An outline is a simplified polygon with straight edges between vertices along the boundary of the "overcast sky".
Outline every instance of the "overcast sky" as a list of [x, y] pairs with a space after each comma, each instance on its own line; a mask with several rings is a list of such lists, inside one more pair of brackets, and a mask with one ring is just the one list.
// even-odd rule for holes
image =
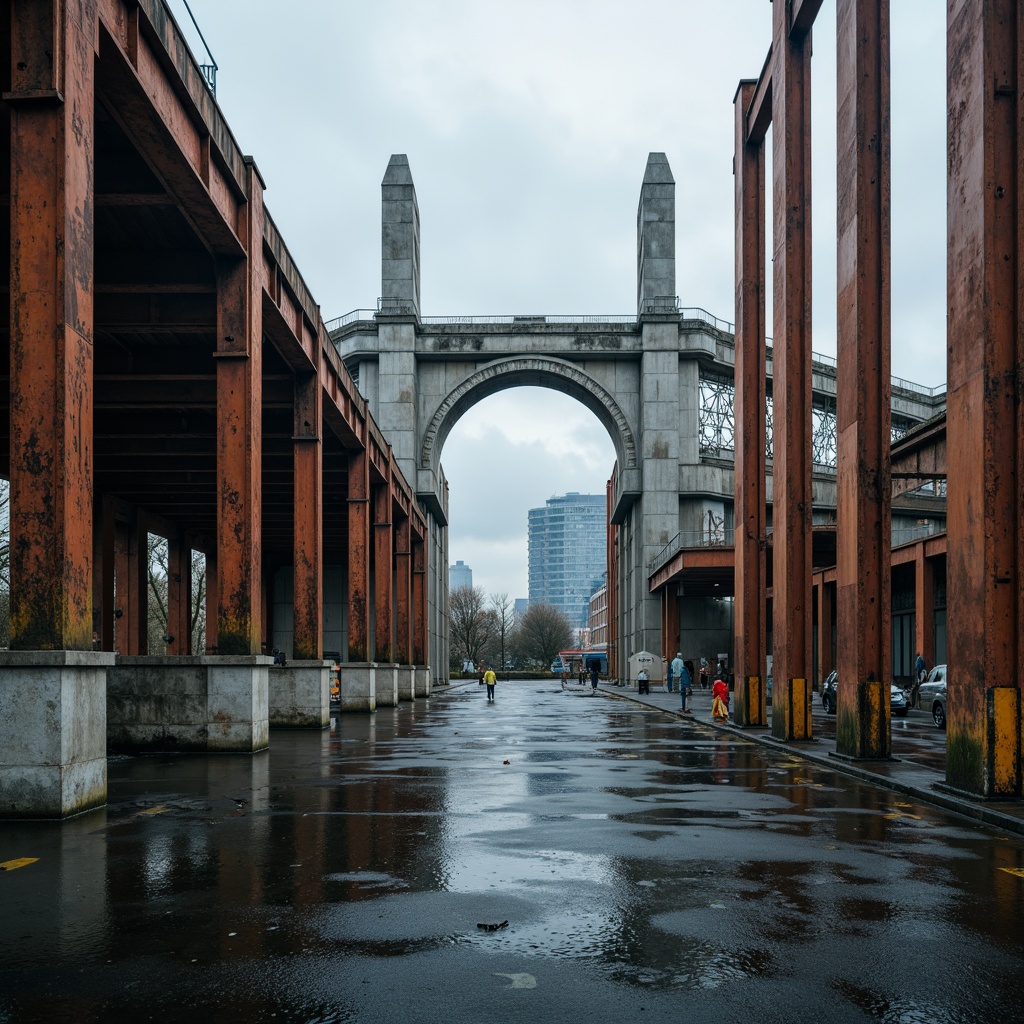
[[[380, 293], [380, 184], [391, 153], [408, 154], [421, 212], [422, 314], [630, 314], [636, 311], [636, 208], [648, 152], [665, 151], [676, 180], [676, 285], [682, 306], [699, 306], [728, 321], [734, 318], [733, 207], [733, 99], [739, 79], [758, 77], [771, 39], [770, 0], [296, 0], [189, 0], [218, 66], [217, 97], [242, 151], [254, 156], [267, 185], [266, 203], [327, 320], [357, 308], [373, 308]], [[468, 412], [449, 436], [441, 457], [451, 486], [450, 555], [474, 568], [474, 582], [489, 591], [527, 596], [526, 512], [568, 489], [602, 494], [614, 460], [612, 444], [593, 414], [558, 392], [521, 388], [491, 397]], [[892, 365], [894, 374], [932, 387], [945, 381], [945, 5], [939, 0], [892, 0]], [[814, 351], [835, 354], [835, 2], [827, 0], [815, 28], [813, 124]], [[182, 0], [169, 3], [200, 56]]]

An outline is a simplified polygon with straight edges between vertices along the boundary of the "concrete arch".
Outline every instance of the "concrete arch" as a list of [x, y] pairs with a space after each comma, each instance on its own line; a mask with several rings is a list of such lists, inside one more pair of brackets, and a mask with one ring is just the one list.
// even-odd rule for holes
[[504, 390], [520, 386], [537, 386], [556, 390], [575, 398], [596, 415], [611, 437], [619, 466], [628, 469], [637, 467], [637, 445], [634, 430], [613, 395], [579, 367], [567, 361], [548, 357], [529, 356], [500, 359], [481, 367], [456, 386], [439, 404], [424, 433], [420, 448], [419, 465], [421, 469], [436, 468], [436, 461], [449, 433], [464, 413], [485, 398]]

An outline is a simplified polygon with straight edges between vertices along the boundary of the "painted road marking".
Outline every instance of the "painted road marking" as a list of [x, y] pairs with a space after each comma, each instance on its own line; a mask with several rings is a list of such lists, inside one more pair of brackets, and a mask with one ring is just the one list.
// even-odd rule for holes
[[0, 862], [0, 871], [12, 871], [29, 865], [37, 862], [40, 858], [28, 857], [9, 860], [4, 862]]
[[1020, 878], [1024, 878], [1024, 868], [1015, 868], [1001, 867], [1000, 870]]
[[152, 816], [167, 812], [170, 809], [165, 805], [158, 805], [153, 807], [141, 810], [136, 816]]

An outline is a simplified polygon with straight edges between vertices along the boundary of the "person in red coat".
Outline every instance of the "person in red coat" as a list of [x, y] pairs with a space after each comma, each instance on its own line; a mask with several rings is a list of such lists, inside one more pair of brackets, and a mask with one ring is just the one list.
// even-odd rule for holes
[[728, 712], [729, 692], [727, 682], [719, 676], [715, 681], [712, 687], [712, 713], [715, 720], [723, 722], [728, 721]]

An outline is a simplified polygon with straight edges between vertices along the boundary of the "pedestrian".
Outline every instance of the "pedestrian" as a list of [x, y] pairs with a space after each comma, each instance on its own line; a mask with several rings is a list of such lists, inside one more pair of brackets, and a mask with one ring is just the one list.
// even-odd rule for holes
[[483, 675], [483, 680], [486, 685], [487, 691], [487, 698], [488, 702], [494, 702], [495, 691], [496, 675], [488, 665]]
[[715, 720], [723, 723], [728, 721], [729, 690], [727, 681], [723, 677], [725, 672], [720, 670], [712, 687], [712, 715]]
[[484, 675], [485, 677], [484, 667], [482, 663], [477, 666], [478, 678], [478, 685], [484, 685], [485, 681]]
[[590, 680], [592, 689], [592, 693], [596, 695], [597, 687], [598, 689], [599, 673], [597, 661], [591, 661], [590, 666]]
[[693, 714], [692, 709], [687, 707], [688, 698], [692, 696], [692, 682], [680, 652], [677, 652], [671, 664], [671, 670], [678, 681], [681, 698], [681, 706], [683, 714]]
[[650, 694], [649, 681], [649, 676], [645, 668], [641, 667], [638, 673], [637, 681], [639, 694]]
[[707, 690], [709, 685], [709, 667], [706, 657], [702, 656], [700, 660], [700, 685], [702, 690]]
[[918, 690], [927, 677], [927, 671], [926, 664], [921, 652], [918, 652], [916, 657], [915, 666], [915, 682], [911, 689], [910, 702], [912, 706], [917, 704]]

